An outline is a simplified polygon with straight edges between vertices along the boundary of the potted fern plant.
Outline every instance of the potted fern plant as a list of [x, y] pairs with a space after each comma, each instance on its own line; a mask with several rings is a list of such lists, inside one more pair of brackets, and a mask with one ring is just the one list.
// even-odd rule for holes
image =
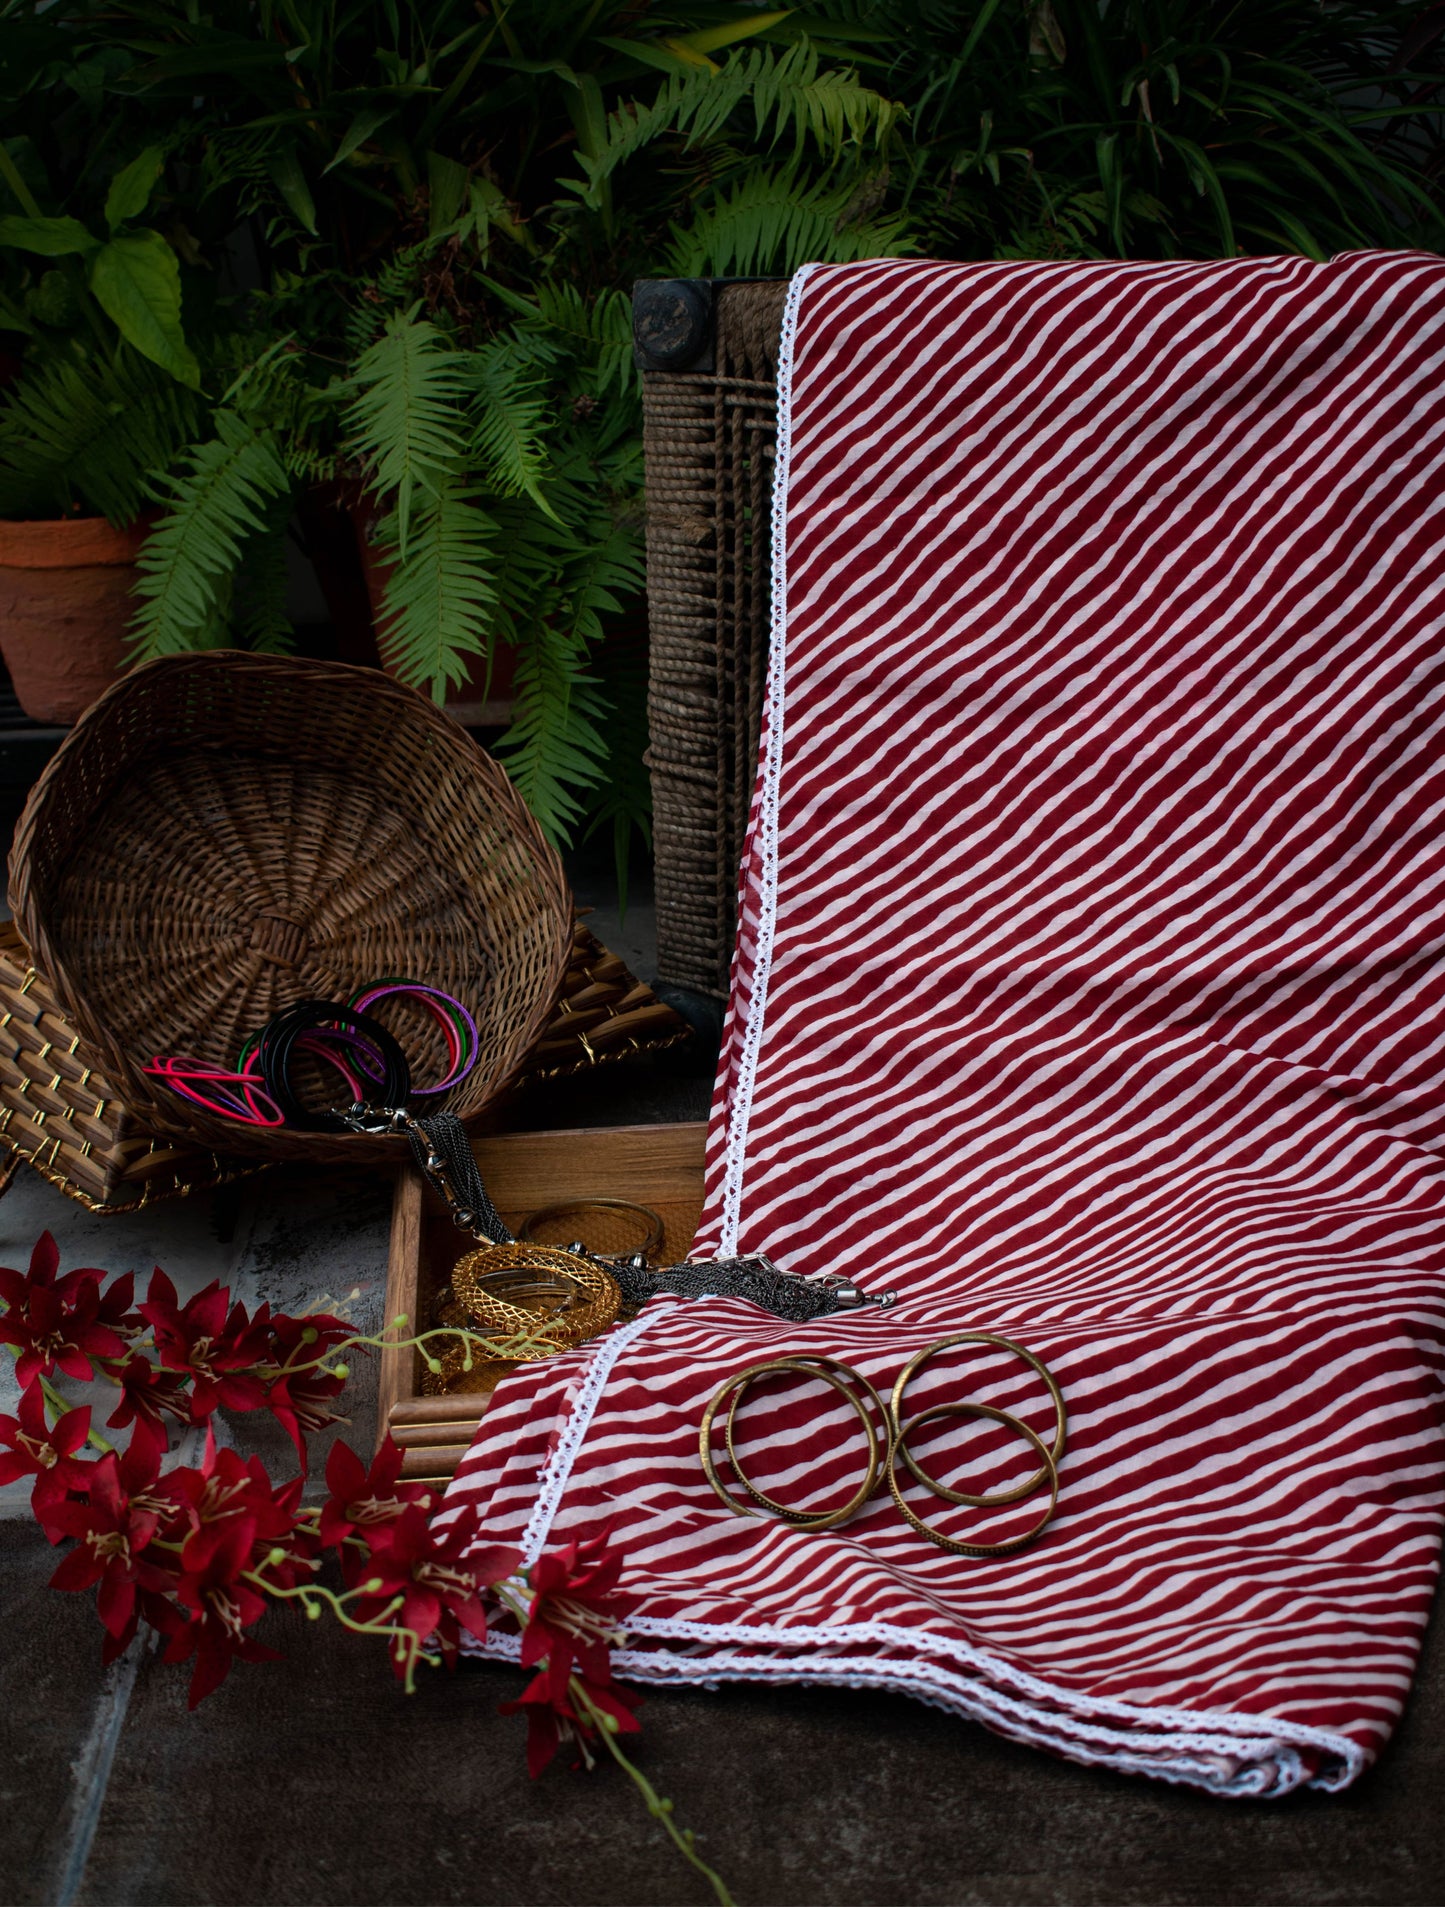
[[215, 169], [242, 168], [271, 274], [255, 315], [272, 341], [218, 409], [212, 436], [183, 457], [141, 564], [135, 649], [144, 656], [219, 639], [271, 640], [264, 619], [243, 632], [228, 598], [235, 572], [253, 581], [274, 571], [279, 523], [315, 480], [349, 486], [366, 536], [382, 660], [440, 701], [461, 683], [510, 688], [511, 720], [497, 750], [553, 840], [607, 827], [622, 854], [647, 817], [640, 384], [632, 363], [629, 291], [633, 278], [671, 269], [728, 274], [785, 271], [808, 256], [858, 257], [899, 248], [904, 226], [877, 193], [897, 114], [847, 57], [848, 26], [830, 26], [826, 48], [805, 38], [803, 15], [678, 1], [641, 7], [623, 0], [584, 10], [553, 0], [480, 13], [456, 0], [357, 22], [305, 4], [253, 12], [274, 30], [248, 66], [244, 97], [223, 76], [254, 26], [251, 10], [227, 8], [225, 40], [166, 0], [146, 13], [151, 59], [134, 84], [200, 115]]
[[71, 215], [47, 215], [4, 146], [0, 144], [0, 175], [22, 210], [0, 217], [0, 327], [20, 342], [20, 373], [0, 395], [0, 648], [24, 712], [44, 723], [70, 723], [122, 670], [136, 560], [145, 534], [149, 483], [197, 433], [203, 417], [200, 368], [182, 330], [180, 260], [160, 231], [142, 222], [162, 172], [161, 149], [149, 147], [113, 176], [105, 197], [102, 233]]

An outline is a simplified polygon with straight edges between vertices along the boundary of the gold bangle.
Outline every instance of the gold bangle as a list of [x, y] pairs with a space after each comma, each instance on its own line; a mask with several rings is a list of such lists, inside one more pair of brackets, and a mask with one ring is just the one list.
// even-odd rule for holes
[[[782, 1358], [750, 1366], [731, 1375], [716, 1391], [704, 1411], [699, 1437], [699, 1453], [704, 1473], [718, 1498], [738, 1515], [755, 1516], [757, 1512], [738, 1501], [719, 1479], [711, 1449], [712, 1426], [724, 1400], [766, 1374], [785, 1371], [816, 1377], [830, 1385], [851, 1404], [863, 1424], [869, 1447], [867, 1474], [862, 1488], [841, 1508], [816, 1515], [779, 1505], [757, 1491], [738, 1467], [737, 1474], [750, 1494], [800, 1531], [818, 1531], [833, 1527], [851, 1517], [873, 1494], [880, 1472], [878, 1436], [861, 1399], [848, 1387], [847, 1381], [822, 1365], [821, 1361]], [[736, 1466], [729, 1436], [729, 1455]]]
[[[541, 1342], [517, 1354], [517, 1361], [531, 1361], [585, 1341], [611, 1326], [622, 1307], [619, 1282], [601, 1267], [578, 1255], [547, 1247], [519, 1244], [492, 1244], [468, 1254], [452, 1269], [451, 1286], [474, 1320], [507, 1338], [524, 1336]], [[517, 1300], [541, 1300], [541, 1309]]]
[[879, 1443], [870, 1421], [859, 1406], [859, 1400], [839, 1384], [851, 1384], [867, 1394], [877, 1411], [886, 1447], [891, 1433], [888, 1412], [875, 1388], [855, 1369], [834, 1358], [808, 1354], [797, 1354], [774, 1361], [771, 1370], [796, 1369], [805, 1375], [814, 1373], [835, 1386], [853, 1404], [865, 1426], [869, 1440], [869, 1474], [863, 1493], [841, 1511], [815, 1514], [784, 1505], [757, 1488], [747, 1476], [736, 1454], [734, 1439], [735, 1414], [752, 1380], [743, 1381], [734, 1389], [725, 1422], [725, 1442], [732, 1468], [749, 1495], [766, 1509], [798, 1525], [814, 1529], [828, 1528], [845, 1520], [864, 1504], [877, 1486]]
[[[889, 1404], [895, 1451], [900, 1451], [904, 1462], [915, 1480], [952, 1503], [978, 1508], [1000, 1507], [1025, 1498], [1045, 1482], [1051, 1470], [1057, 1482], [1057, 1466], [1065, 1451], [1067, 1417], [1060, 1386], [1042, 1361], [1025, 1347], [1015, 1341], [993, 1333], [977, 1331], [948, 1336], [926, 1347], [910, 1360], [896, 1381]], [[932, 1477], [902, 1442], [902, 1401], [907, 1385], [926, 1361], [947, 1348], [965, 1343], [981, 1343], [1014, 1353], [1044, 1378], [1056, 1410], [1056, 1430], [1051, 1451], [1047, 1452], [1050, 1467], [1038, 1469], [1026, 1482], [1009, 1491], [980, 1496], [952, 1490]]]
[[[609, 1197], [595, 1197], [555, 1204], [531, 1213], [518, 1229], [518, 1240], [529, 1244], [550, 1242], [536, 1237], [540, 1231], [561, 1224], [566, 1238], [581, 1238], [594, 1253], [620, 1258], [640, 1252], [651, 1264], [664, 1242], [664, 1222], [655, 1211], [638, 1203]], [[595, 1244], [587, 1238], [582, 1222], [591, 1213], [605, 1220], [630, 1222], [637, 1230], [637, 1239], [616, 1249]]]
[[[944, 1550], [963, 1556], [987, 1557], [1016, 1551], [1037, 1537], [1050, 1522], [1056, 1510], [1059, 1490], [1057, 1467], [1049, 1449], [1029, 1426], [1008, 1412], [980, 1403], [968, 1401], [936, 1405], [919, 1413], [896, 1430], [887, 1465], [889, 1488], [896, 1506], [913, 1528]], [[976, 1416], [990, 1419], [1016, 1431], [1033, 1446], [1044, 1462], [1040, 1477], [1047, 1476], [1050, 1484], [1050, 1500], [1038, 1522], [1020, 1536], [991, 1544], [967, 1544], [945, 1536], [925, 1523], [905, 1502], [897, 1477], [897, 1459], [900, 1454], [907, 1458], [906, 1440], [919, 1426], [948, 1416]]]

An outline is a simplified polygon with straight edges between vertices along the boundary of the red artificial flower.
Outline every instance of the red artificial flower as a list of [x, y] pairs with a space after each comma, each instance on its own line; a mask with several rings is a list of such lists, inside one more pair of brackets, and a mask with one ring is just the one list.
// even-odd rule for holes
[[265, 1325], [269, 1332], [271, 1361], [283, 1370], [292, 1366], [309, 1366], [326, 1357], [335, 1346], [355, 1335], [352, 1327], [334, 1314], [315, 1313], [296, 1316], [283, 1313], [269, 1314], [269, 1308], [265, 1304], [257, 1314], [256, 1323]]
[[42, 1233], [33, 1249], [28, 1271], [23, 1273], [7, 1268], [0, 1268], [0, 1297], [11, 1310], [22, 1306], [29, 1292], [37, 1288], [50, 1288], [63, 1300], [68, 1301], [85, 1281], [102, 1283], [106, 1274], [98, 1268], [78, 1268], [58, 1277], [59, 1258], [58, 1247], [49, 1230]]
[[234, 1658], [252, 1662], [280, 1660], [280, 1653], [245, 1633], [266, 1610], [266, 1597], [244, 1578], [254, 1567], [252, 1534], [244, 1518], [227, 1526], [190, 1567], [183, 1552], [183, 1568], [174, 1590], [190, 1617], [177, 1623], [163, 1660], [177, 1662], [196, 1656], [187, 1705], [194, 1708], [226, 1678]]
[[576, 1663], [585, 1676], [602, 1685], [610, 1680], [608, 1645], [623, 1639], [611, 1597], [621, 1573], [621, 1558], [609, 1549], [606, 1533], [545, 1555], [528, 1571], [532, 1600], [522, 1635], [520, 1664], [527, 1668], [545, 1660], [555, 1690], [563, 1691]]
[[268, 1319], [271, 1359], [279, 1369], [267, 1386], [265, 1403], [293, 1440], [304, 1473], [310, 1460], [305, 1437], [345, 1418], [329, 1408], [331, 1401], [343, 1390], [346, 1379], [320, 1368], [320, 1363], [336, 1345], [353, 1335], [350, 1325], [331, 1314], [290, 1315], [279, 1312]]
[[276, 1547], [286, 1550], [286, 1563], [273, 1565], [284, 1585], [289, 1587], [315, 1548], [314, 1538], [296, 1525], [303, 1480], [298, 1476], [279, 1486], [273, 1485], [259, 1456], [244, 1458], [233, 1449], [219, 1449], [210, 1430], [201, 1466], [180, 1466], [168, 1473], [159, 1487], [171, 1507], [178, 1529], [186, 1531], [180, 1554], [180, 1567], [187, 1572], [203, 1575], [213, 1551], [232, 1548], [232, 1537], [240, 1531], [248, 1557], [254, 1548], [268, 1556]]
[[56, 1277], [59, 1259], [55, 1240], [47, 1230], [34, 1246], [28, 1274], [0, 1266], [0, 1297], [7, 1307], [0, 1319], [0, 1341], [17, 1347], [16, 1379], [23, 1391], [39, 1376], [47, 1376], [57, 1369], [81, 1381], [94, 1376], [93, 1361], [122, 1358], [127, 1350], [121, 1332], [127, 1328], [133, 1286], [130, 1276], [117, 1280], [103, 1297], [101, 1291], [102, 1271], [85, 1268]]
[[[525, 1713], [528, 1723], [527, 1760], [529, 1773], [534, 1780], [547, 1768], [562, 1743], [575, 1743], [580, 1753], [573, 1766], [592, 1765], [590, 1746], [597, 1738], [597, 1726], [580, 1707], [567, 1680], [559, 1689], [549, 1668], [537, 1674], [518, 1700], [498, 1704], [498, 1712], [505, 1715]], [[641, 1729], [633, 1710], [640, 1705], [641, 1697], [609, 1681], [595, 1683], [582, 1671], [573, 1673], [593, 1706], [614, 1720], [620, 1733], [636, 1733]]]
[[36, 1476], [31, 1505], [49, 1535], [46, 1511], [65, 1498], [69, 1491], [87, 1489], [92, 1465], [75, 1460], [73, 1453], [85, 1443], [90, 1428], [90, 1406], [81, 1406], [63, 1413], [52, 1428], [47, 1424], [45, 1402], [38, 1383], [22, 1392], [16, 1417], [0, 1414], [0, 1443], [10, 1447], [0, 1453], [0, 1486], [26, 1475]]
[[97, 1611], [108, 1634], [103, 1659], [113, 1660], [134, 1635], [138, 1620], [137, 1598], [143, 1590], [149, 1602], [169, 1585], [168, 1573], [145, 1554], [168, 1508], [151, 1491], [156, 1479], [155, 1454], [146, 1450], [107, 1454], [86, 1467], [87, 1501], [54, 1503], [46, 1512], [46, 1528], [53, 1541], [66, 1534], [77, 1539], [77, 1546], [62, 1561], [50, 1580], [54, 1588], [77, 1592], [98, 1583]]
[[266, 1403], [266, 1390], [253, 1368], [266, 1360], [270, 1336], [265, 1318], [252, 1321], [240, 1303], [228, 1307], [229, 1292], [215, 1281], [180, 1306], [175, 1287], [159, 1266], [153, 1272], [145, 1302], [138, 1309], [152, 1327], [162, 1366], [170, 1370], [190, 1374], [193, 1380], [190, 1400], [191, 1420], [203, 1423], [220, 1404], [238, 1411], [258, 1410]]
[[383, 1617], [417, 1638], [411, 1649], [400, 1638], [393, 1650], [393, 1665], [398, 1678], [407, 1674], [417, 1647], [435, 1633], [447, 1664], [455, 1664], [462, 1629], [483, 1640], [487, 1629], [481, 1599], [481, 1590], [516, 1573], [521, 1560], [517, 1550], [494, 1548], [468, 1554], [474, 1531], [463, 1522], [443, 1531], [431, 1528], [422, 1505], [413, 1502], [387, 1522], [372, 1527], [370, 1558], [352, 1562], [347, 1568], [355, 1586], [368, 1585], [368, 1594], [357, 1601], [357, 1614], [363, 1621]]
[[168, 1441], [161, 1412], [168, 1412], [182, 1422], [189, 1422], [191, 1414], [190, 1398], [182, 1379], [173, 1373], [161, 1370], [142, 1354], [135, 1353], [110, 1373], [119, 1384], [122, 1392], [120, 1403], [107, 1421], [109, 1427], [121, 1427], [134, 1422], [132, 1442], [148, 1442], [163, 1454]]
[[396, 1519], [410, 1503], [425, 1509], [431, 1505], [431, 1493], [424, 1485], [398, 1483], [404, 1453], [389, 1435], [376, 1453], [369, 1470], [343, 1440], [335, 1441], [329, 1453], [325, 1470], [330, 1495], [321, 1512], [319, 1535], [323, 1546], [339, 1546], [356, 1528], [369, 1529]]

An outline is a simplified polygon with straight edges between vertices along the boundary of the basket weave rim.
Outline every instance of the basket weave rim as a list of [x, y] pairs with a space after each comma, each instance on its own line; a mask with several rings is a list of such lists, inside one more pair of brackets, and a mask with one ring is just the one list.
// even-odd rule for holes
[[[508, 1064], [494, 1084], [493, 1099], [517, 1079], [530, 1049], [549, 1023], [566, 978], [572, 945], [573, 901], [557, 855], [502, 767], [448, 713], [417, 691], [378, 669], [314, 658], [259, 655], [249, 651], [225, 649], [161, 657], [139, 665], [109, 687], [82, 715], [32, 787], [16, 831], [8, 860], [9, 906], [18, 928], [62, 1008], [101, 1055], [140, 1108], [156, 1101], [135, 1061], [95, 1015], [48, 929], [47, 908], [69, 861], [40, 870], [33, 851], [36, 836], [87, 749], [90, 729], [120, 704], [147, 695], [164, 676], [198, 671], [289, 676], [298, 684], [311, 682], [320, 694], [340, 683], [374, 698], [383, 719], [388, 704], [432, 729], [451, 753], [475, 757], [478, 770], [512, 806], [549, 889], [559, 925], [551, 967]], [[397, 1135], [316, 1134], [285, 1129], [260, 1136], [198, 1111], [190, 1121], [196, 1144], [217, 1150], [259, 1152], [267, 1156], [356, 1161], [402, 1158], [407, 1142]], [[125, 774], [125, 768], [86, 790], [90, 814], [102, 807]], [[156, 751], [185, 741], [182, 730], [156, 737]], [[131, 762], [146, 759], [144, 749]]]

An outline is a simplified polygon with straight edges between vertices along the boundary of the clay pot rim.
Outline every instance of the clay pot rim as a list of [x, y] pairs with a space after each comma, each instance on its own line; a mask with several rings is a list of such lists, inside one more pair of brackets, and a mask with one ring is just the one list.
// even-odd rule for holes
[[61, 569], [83, 566], [117, 566], [134, 562], [150, 525], [141, 520], [117, 530], [102, 516], [54, 519], [18, 520], [0, 519], [0, 567], [29, 570]]

